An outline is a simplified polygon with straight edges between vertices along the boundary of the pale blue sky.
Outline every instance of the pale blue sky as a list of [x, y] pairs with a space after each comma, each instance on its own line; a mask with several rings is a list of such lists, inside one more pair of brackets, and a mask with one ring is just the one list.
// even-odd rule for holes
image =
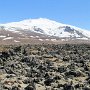
[[63, 23], [72, 25], [82, 28], [90, 30], [90, 0], [0, 0], [0, 23], [12, 22], [13, 21], [18, 21], [26, 19], [35, 18], [46, 18], [57, 21]]

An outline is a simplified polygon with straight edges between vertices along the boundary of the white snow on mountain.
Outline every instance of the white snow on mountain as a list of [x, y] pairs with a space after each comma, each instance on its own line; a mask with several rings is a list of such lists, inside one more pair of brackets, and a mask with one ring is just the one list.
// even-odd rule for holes
[[0, 26], [3, 26], [5, 30], [13, 31], [14, 32], [18, 32], [16, 33], [21, 32], [18, 30], [25, 30], [34, 32], [47, 35], [51, 36], [55, 36], [61, 38], [66, 37], [70, 38], [68, 37], [73, 38], [71, 37], [82, 39], [90, 38], [90, 31], [86, 30], [73, 26], [65, 24], [59, 23], [55, 21], [50, 20], [45, 18], [41, 18], [37, 19], [29, 19], [18, 22], [13, 22], [4, 24], [0, 24]]
[[5, 38], [7, 36], [1, 35], [0, 34], [0, 38]]
[[3, 40], [13, 39], [13, 37], [6, 37], [8, 38], [4, 38]]
[[21, 41], [14, 40], [14, 42], [19, 42]]

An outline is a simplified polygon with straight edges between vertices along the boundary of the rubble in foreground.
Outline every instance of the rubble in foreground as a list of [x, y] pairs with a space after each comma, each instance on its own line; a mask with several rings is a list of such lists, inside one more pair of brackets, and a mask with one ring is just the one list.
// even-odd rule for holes
[[37, 45], [31, 45], [27, 44], [29, 45], [21, 45], [23, 46], [18, 45], [0, 46], [0, 90], [90, 90], [90, 45], [82, 44], [67, 44], [57, 45], [51, 44], [43, 45], [45, 44]]

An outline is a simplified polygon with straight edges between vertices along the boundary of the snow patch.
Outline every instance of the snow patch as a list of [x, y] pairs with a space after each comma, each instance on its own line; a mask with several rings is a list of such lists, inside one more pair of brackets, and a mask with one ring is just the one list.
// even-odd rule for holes
[[14, 38], [12, 37], [7, 37], [2, 40], [9, 40]]
[[19, 42], [21, 41], [14, 40], [14, 42]]
[[1, 35], [0, 34], [0, 38], [5, 38], [7, 36]]
[[76, 39], [88, 40], [88, 38], [78, 38]]
[[10, 36], [8, 33], [8, 38]]
[[43, 39], [39, 39], [39, 41], [43, 41]]
[[61, 39], [61, 41], [65, 41], [65, 39]]
[[34, 36], [37, 38], [39, 38], [39, 36]]
[[51, 39], [51, 41], [58, 41], [55, 39]]
[[34, 36], [29, 36], [32, 38], [34, 38]]
[[49, 41], [49, 39], [44, 39], [47, 41]]

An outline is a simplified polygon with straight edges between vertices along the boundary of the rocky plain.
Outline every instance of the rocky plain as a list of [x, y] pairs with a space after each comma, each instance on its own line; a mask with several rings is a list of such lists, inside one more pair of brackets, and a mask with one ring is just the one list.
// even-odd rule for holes
[[33, 45], [27, 44], [29, 45], [1, 45], [0, 48], [0, 90], [90, 90], [90, 44], [57, 44], [59, 45], [51, 44], [41, 44]]

